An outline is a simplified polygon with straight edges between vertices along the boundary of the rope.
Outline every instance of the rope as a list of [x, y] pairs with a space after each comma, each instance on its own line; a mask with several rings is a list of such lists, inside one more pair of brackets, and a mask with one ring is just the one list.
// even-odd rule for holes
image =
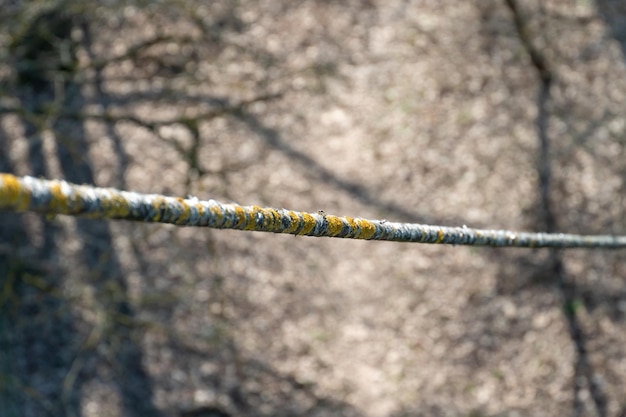
[[311, 236], [459, 245], [539, 248], [543, 247], [564, 248], [626, 248], [626, 236], [529, 233], [500, 230], [484, 230], [467, 228], [390, 222], [383, 220], [371, 220], [314, 213], [222, 203], [214, 200], [202, 201], [194, 197], [185, 199], [152, 194], [143, 194], [85, 185], [77, 185], [58, 180], [43, 180], [28, 176], [22, 177], [0, 173], [0, 208], [19, 212], [32, 211], [40, 213], [74, 215], [103, 219], [119, 219], [221, 229], [231, 229], [280, 233]]

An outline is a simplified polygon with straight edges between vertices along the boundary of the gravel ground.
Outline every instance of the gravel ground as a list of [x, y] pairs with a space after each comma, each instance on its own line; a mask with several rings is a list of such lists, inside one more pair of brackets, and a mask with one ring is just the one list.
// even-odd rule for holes
[[[296, 1], [280, 0], [121, 2], [113, 0], [91, 7], [79, 2], [42, 3], [1, 2], [0, 67], [0, 171], [131, 190], [362, 217], [470, 227], [624, 234], [626, 229], [626, 3], [617, 0], [447, 1], [411, 0]], [[624, 251], [490, 249], [340, 240], [6, 213], [0, 215], [0, 414], [4, 416], [351, 416], [374, 417], [435, 416], [626, 416], [626, 265]]]

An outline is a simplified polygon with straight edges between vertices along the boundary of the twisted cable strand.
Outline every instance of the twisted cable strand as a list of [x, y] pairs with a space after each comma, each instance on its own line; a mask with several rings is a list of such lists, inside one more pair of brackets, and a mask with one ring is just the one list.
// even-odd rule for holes
[[0, 173], [0, 209], [15, 211], [31, 211], [49, 214], [62, 214], [104, 219], [120, 219], [222, 229], [248, 230], [311, 236], [442, 244], [482, 246], [539, 248], [543, 247], [564, 248], [626, 248], [626, 236], [557, 234], [516, 232], [503, 230], [486, 230], [456, 227], [389, 222], [385, 220], [373, 220], [261, 207], [222, 203], [215, 200], [201, 201], [194, 197], [185, 199], [154, 194], [143, 194], [85, 185], [77, 185], [58, 180], [45, 180], [27, 176], [23, 177]]

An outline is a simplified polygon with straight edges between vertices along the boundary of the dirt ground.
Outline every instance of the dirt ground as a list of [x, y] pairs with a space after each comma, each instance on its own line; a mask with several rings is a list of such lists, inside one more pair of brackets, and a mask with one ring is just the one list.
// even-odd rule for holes
[[[0, 134], [0, 171], [148, 192], [367, 218], [482, 228], [603, 234], [626, 234], [626, 3], [620, 0], [477, 1], [393, 0], [274, 0], [135, 2], [0, 2]], [[452, 247], [303, 237], [1, 212], [0, 217], [0, 415], [101, 417], [334, 416], [385, 417], [426, 416], [626, 416], [626, 251], [561, 251]]]

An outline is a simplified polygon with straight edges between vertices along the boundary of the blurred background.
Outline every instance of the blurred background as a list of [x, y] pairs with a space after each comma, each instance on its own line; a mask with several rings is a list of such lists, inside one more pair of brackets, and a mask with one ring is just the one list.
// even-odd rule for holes
[[[138, 191], [342, 215], [455, 226], [602, 234], [626, 234], [626, 3], [620, 0], [495, 0], [465, 1], [397, 0], [57, 1], [0, 1], [0, 171]], [[1, 212], [0, 219], [0, 415], [5, 416], [167, 416], [196, 417], [237, 416], [626, 416], [626, 268], [625, 251], [575, 250], [562, 251], [453, 247], [301, 237]]]

